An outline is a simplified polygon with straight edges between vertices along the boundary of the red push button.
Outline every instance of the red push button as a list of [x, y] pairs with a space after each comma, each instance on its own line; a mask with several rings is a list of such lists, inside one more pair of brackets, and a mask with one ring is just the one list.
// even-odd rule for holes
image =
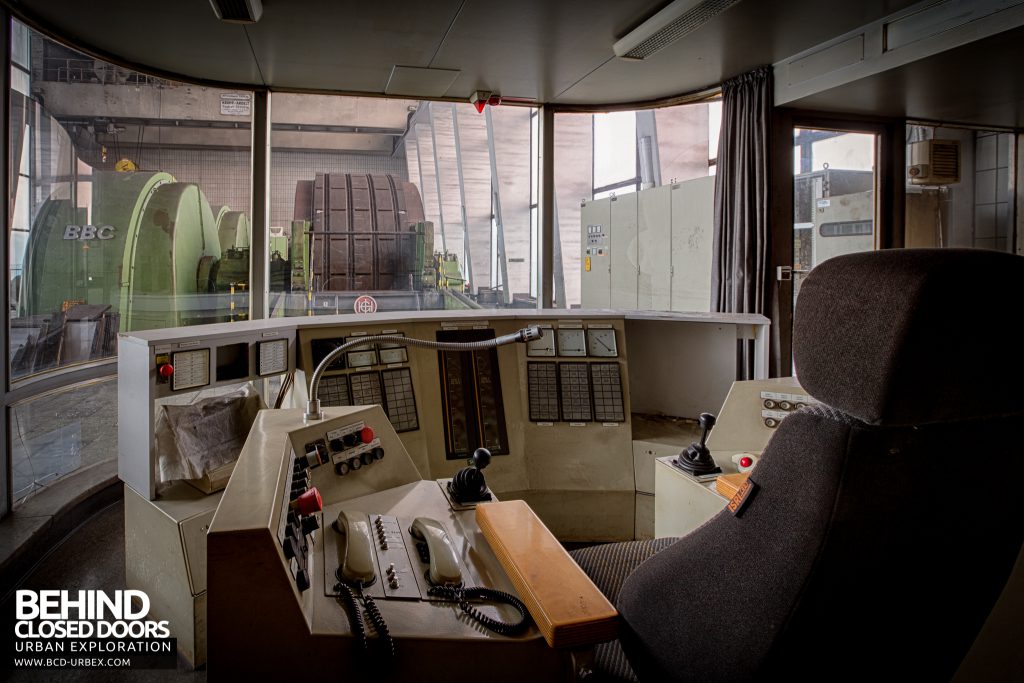
[[160, 377], [166, 380], [170, 379], [174, 373], [174, 367], [170, 364], [162, 364], [158, 369], [158, 373]]
[[360, 436], [362, 443], [367, 444], [373, 441], [374, 437], [374, 430], [370, 427], [366, 426], [360, 431]]
[[322, 499], [318, 489], [315, 487], [310, 489], [298, 497], [293, 503], [294, 508], [298, 511], [300, 515], [308, 515], [313, 514], [322, 510]]
[[747, 468], [751, 467], [753, 461], [749, 456], [745, 456], [739, 459], [739, 463], [740, 467]]

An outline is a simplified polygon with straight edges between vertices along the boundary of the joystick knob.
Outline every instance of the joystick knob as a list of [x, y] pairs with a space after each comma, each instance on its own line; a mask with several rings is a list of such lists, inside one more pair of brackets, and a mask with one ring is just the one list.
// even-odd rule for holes
[[475, 450], [469, 461], [471, 466], [459, 471], [448, 485], [448, 490], [453, 499], [458, 503], [466, 503], [490, 500], [492, 496], [488, 491], [482, 470], [489, 465], [492, 456], [489, 450], [481, 447]]
[[698, 423], [702, 430], [701, 441], [692, 443], [689, 447], [678, 456], [674, 463], [679, 468], [695, 476], [699, 476], [720, 473], [721, 469], [715, 462], [706, 444], [707, 438], [716, 421], [715, 416], [709, 413], [702, 413], [698, 419]]

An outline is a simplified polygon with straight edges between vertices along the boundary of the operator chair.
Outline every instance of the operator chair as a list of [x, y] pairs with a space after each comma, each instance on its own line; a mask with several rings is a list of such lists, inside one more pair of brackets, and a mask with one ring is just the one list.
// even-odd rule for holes
[[802, 285], [795, 313], [793, 354], [802, 387], [824, 405], [803, 409], [782, 421], [750, 478], [757, 486], [735, 514], [728, 507], [684, 538], [604, 545], [576, 551], [572, 555], [617, 606], [622, 618], [620, 641], [601, 646], [596, 659], [603, 678], [663, 681], [820, 680], [950, 680], [974, 641], [1013, 570], [1024, 536], [1024, 497], [1018, 489], [1024, 469], [1024, 366], [1019, 360], [1020, 341], [1009, 334], [1024, 291], [1024, 257], [982, 250], [890, 250], [835, 257], [816, 267]]

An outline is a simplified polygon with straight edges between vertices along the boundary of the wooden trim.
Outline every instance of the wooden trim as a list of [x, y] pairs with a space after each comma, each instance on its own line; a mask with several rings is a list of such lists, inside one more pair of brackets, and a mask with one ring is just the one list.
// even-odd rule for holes
[[477, 522], [548, 644], [556, 648], [581, 647], [616, 639], [618, 631], [618, 614], [615, 608], [572, 559], [554, 536], [523, 500], [478, 505], [476, 509]]

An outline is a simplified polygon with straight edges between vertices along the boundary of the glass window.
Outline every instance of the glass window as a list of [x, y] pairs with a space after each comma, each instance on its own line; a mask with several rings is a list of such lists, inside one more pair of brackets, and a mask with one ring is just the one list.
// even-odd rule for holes
[[1016, 199], [1014, 186], [1015, 152], [1013, 133], [968, 129], [907, 125], [907, 165], [905, 246], [910, 247], [970, 247], [1012, 252], [1014, 245], [1014, 206]]
[[11, 374], [15, 378], [63, 366], [114, 356], [117, 332], [231, 320], [247, 316], [249, 269], [250, 155], [252, 93], [200, 87], [156, 78], [93, 59], [14, 22], [10, 128], [12, 217], [9, 240]]
[[76, 385], [41, 395], [11, 406], [10, 415], [11, 468], [13, 500], [15, 505], [64, 476], [81, 468], [116, 459], [117, 455], [117, 383], [114, 377], [105, 380]]
[[524, 107], [489, 107], [481, 114], [472, 105], [400, 99], [274, 93], [272, 103], [270, 302], [272, 315], [353, 313], [357, 297], [372, 296], [379, 311], [535, 306], [537, 271], [536, 244], [537, 164], [536, 109]]
[[593, 114], [561, 113], [555, 116], [556, 264], [554, 270], [555, 301], [558, 307], [611, 308], [651, 310], [708, 311], [710, 303], [714, 187], [713, 172], [721, 114], [720, 100], [648, 110]]

